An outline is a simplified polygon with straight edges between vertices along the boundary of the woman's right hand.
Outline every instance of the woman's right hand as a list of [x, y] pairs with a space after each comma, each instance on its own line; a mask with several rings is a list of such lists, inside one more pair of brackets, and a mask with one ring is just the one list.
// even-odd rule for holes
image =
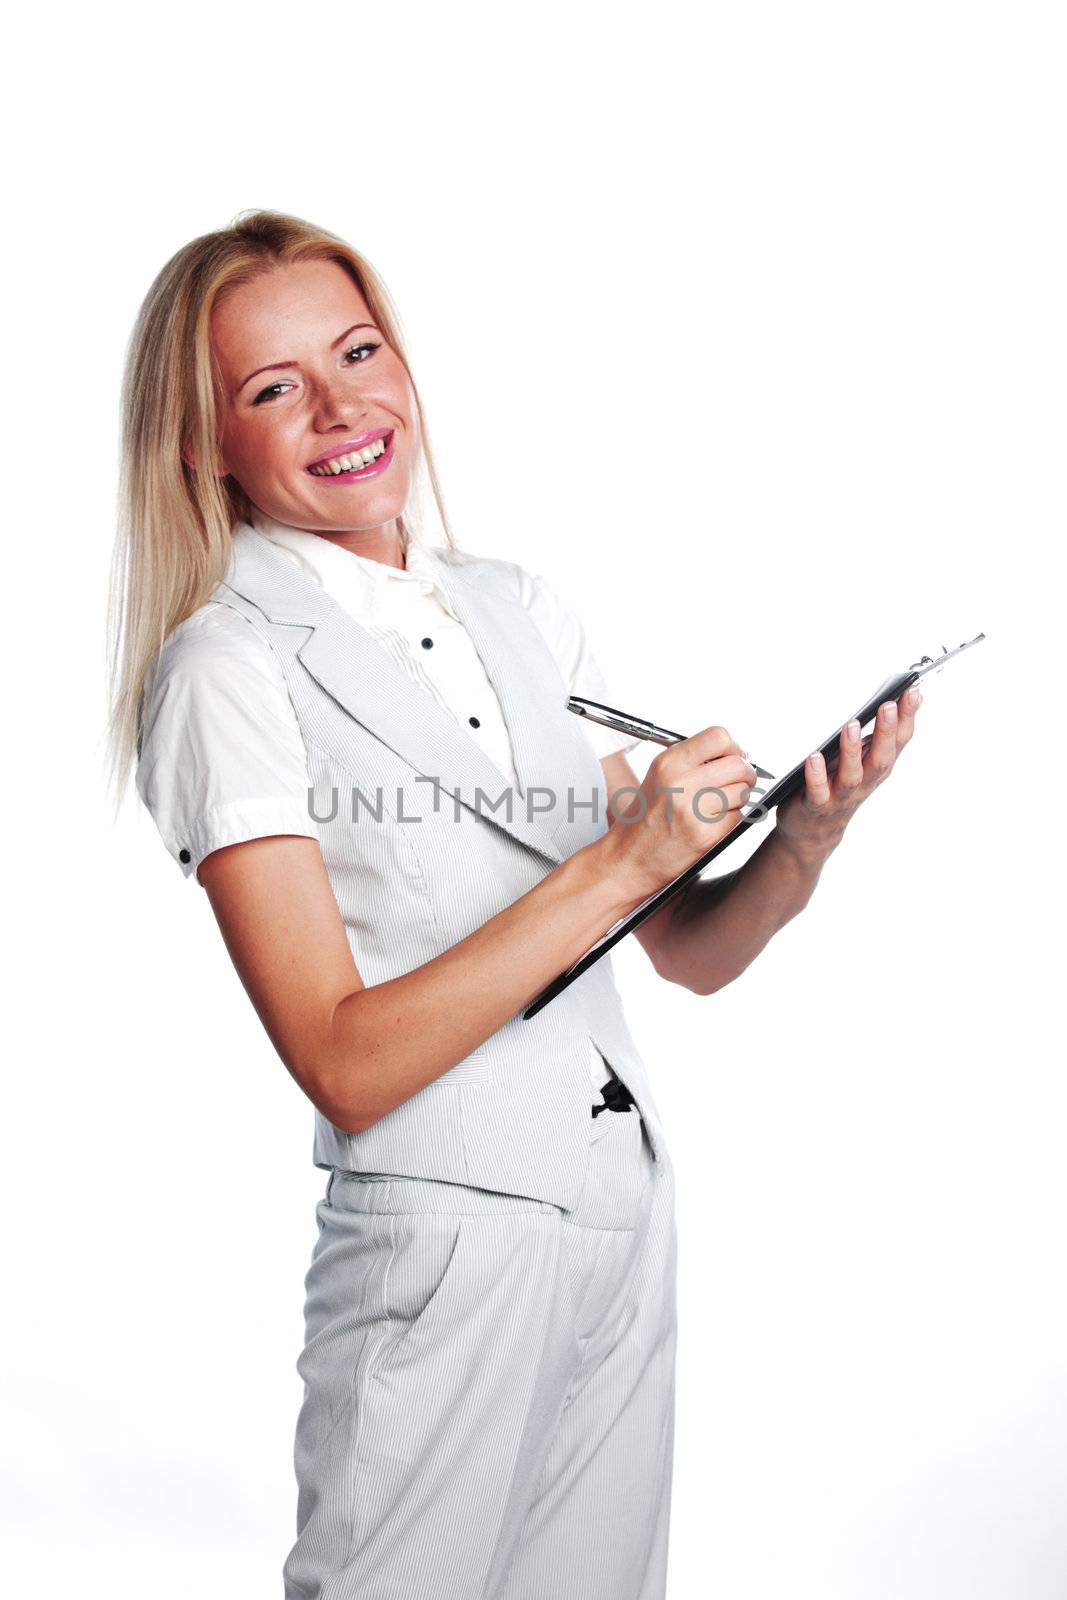
[[636, 903], [647, 898], [676, 878], [737, 826], [742, 808], [751, 798], [758, 774], [725, 728], [713, 725], [667, 747], [655, 756], [637, 792], [618, 790], [608, 796], [609, 829], [602, 842], [612, 861], [612, 869], [628, 880]]

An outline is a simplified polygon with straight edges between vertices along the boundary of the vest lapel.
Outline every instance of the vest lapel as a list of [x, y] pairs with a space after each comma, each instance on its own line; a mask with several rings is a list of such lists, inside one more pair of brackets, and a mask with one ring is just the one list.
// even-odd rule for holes
[[525, 791], [536, 781], [537, 728], [544, 719], [544, 692], [557, 696], [562, 711], [566, 692], [542, 639], [521, 603], [494, 584], [489, 593], [451, 567], [442, 571], [442, 582], [483, 663], [500, 703], [512, 742], [513, 760], [524, 795], [513, 793], [510, 820], [505, 805], [494, 811], [487, 806], [506, 790], [507, 779], [445, 708], [405, 674], [379, 642], [323, 589], [300, 573], [283, 552], [246, 523], [233, 533], [231, 563], [225, 582], [260, 608], [271, 622], [304, 626], [312, 630], [296, 654], [317, 682], [347, 713], [425, 777], [436, 778], [442, 790], [556, 864], [565, 859], [550, 829], [526, 812]]

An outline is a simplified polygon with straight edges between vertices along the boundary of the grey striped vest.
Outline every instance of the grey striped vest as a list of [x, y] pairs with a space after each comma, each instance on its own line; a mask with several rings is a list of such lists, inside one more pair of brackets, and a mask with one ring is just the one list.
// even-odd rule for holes
[[[568, 688], [544, 639], [520, 599], [507, 563], [436, 548], [449, 598], [486, 667], [509, 729], [520, 795], [449, 712], [407, 676], [363, 627], [254, 528], [241, 523], [234, 533], [231, 566], [211, 598], [239, 610], [271, 648], [283, 673], [308, 754], [310, 814], [357, 967], [367, 986], [400, 976], [443, 953], [539, 883], [555, 866], [608, 830], [603, 770], [578, 720], [565, 710]], [[316, 1109], [313, 1158], [316, 1165], [442, 1179], [573, 1206], [581, 1191], [590, 1142], [589, 1038], [632, 1092], [660, 1160], [660, 1125], [644, 1066], [625, 1020], [608, 955], [529, 1021], [517, 1013], [471, 1054], [363, 1132], [345, 1134]]]

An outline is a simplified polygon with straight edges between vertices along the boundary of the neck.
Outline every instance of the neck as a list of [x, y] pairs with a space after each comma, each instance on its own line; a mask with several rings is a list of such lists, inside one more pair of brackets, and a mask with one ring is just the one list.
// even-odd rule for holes
[[388, 523], [376, 529], [362, 530], [345, 530], [320, 534], [319, 536], [356, 554], [402, 570], [406, 567], [404, 548], [395, 518]]

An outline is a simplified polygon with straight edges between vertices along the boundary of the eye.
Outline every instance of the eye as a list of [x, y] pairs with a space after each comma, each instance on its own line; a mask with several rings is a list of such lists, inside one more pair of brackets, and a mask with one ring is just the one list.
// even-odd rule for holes
[[280, 380], [275, 383], [270, 385], [259, 393], [254, 399], [253, 404], [258, 405], [264, 401], [273, 397], [279, 392], [285, 388], [293, 386], [284, 380]]
[[[355, 361], [348, 364], [361, 364], [380, 347], [378, 343], [366, 342], [351, 347], [343, 353], [346, 363], [349, 357], [356, 357]], [[294, 385], [286, 380], [280, 380], [263, 389], [254, 399], [253, 404], [257, 406], [276, 397]]]

